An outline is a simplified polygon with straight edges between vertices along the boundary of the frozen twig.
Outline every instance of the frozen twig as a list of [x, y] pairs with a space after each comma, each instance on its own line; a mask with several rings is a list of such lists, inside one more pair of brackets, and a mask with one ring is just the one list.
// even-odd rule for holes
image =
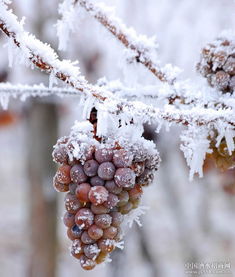
[[75, 0], [74, 4], [78, 3], [82, 7], [88, 12], [96, 19], [106, 28], [127, 48], [133, 51], [135, 60], [140, 63], [141, 63], [157, 77], [161, 81], [171, 83], [175, 82], [175, 75], [172, 76], [173, 68], [169, 68], [170, 66], [163, 68], [161, 68], [158, 61], [157, 62], [155, 57], [157, 48], [158, 47], [155, 41], [143, 35], [137, 35], [134, 29], [126, 27], [124, 23], [117, 17], [109, 12], [107, 7], [102, 3], [98, 3], [94, 4], [87, 0]]

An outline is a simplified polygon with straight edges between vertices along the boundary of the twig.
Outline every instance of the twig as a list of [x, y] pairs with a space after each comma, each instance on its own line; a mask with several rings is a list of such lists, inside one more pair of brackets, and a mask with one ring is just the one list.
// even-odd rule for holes
[[110, 17], [110, 15], [104, 10], [104, 5], [96, 4], [91, 3], [89, 0], [75, 0], [74, 4], [78, 3], [88, 12], [96, 19], [116, 37], [125, 47], [134, 51], [135, 55], [136, 61], [142, 64], [156, 76], [159, 80], [163, 82], [167, 82], [171, 84], [175, 82], [174, 76], [173, 78], [169, 75], [155, 62], [154, 63], [153, 55], [156, 51], [157, 45], [153, 43], [150, 39], [142, 35], [137, 35], [132, 28], [128, 28], [124, 25], [120, 19], [115, 16]]

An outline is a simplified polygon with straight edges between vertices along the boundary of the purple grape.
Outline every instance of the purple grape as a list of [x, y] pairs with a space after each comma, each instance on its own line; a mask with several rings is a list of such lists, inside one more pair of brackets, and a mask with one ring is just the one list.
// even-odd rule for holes
[[87, 179], [87, 177], [83, 169], [83, 166], [79, 164], [75, 164], [71, 169], [70, 173], [71, 179], [75, 184], [79, 184], [85, 182]]
[[99, 149], [95, 151], [95, 159], [100, 163], [107, 162], [111, 162], [113, 157], [113, 150], [111, 149], [101, 148], [103, 149]]
[[81, 236], [81, 241], [85, 244], [90, 244], [95, 242], [95, 240], [94, 240], [89, 236], [87, 231], [84, 231]]
[[98, 176], [95, 176], [90, 179], [90, 184], [93, 186], [103, 186], [105, 181]]
[[123, 220], [123, 215], [119, 212], [111, 212], [110, 214], [112, 217], [112, 226], [117, 227], [119, 227], [121, 224]]
[[133, 155], [132, 155], [128, 152], [123, 149], [119, 149], [121, 150], [115, 150], [113, 158], [113, 162], [116, 167], [120, 168], [127, 167], [131, 166], [133, 159]]
[[119, 201], [119, 199], [117, 195], [110, 193], [109, 192], [108, 198], [104, 203], [103, 205], [108, 208], [110, 209], [116, 206]]
[[105, 186], [106, 189], [111, 193], [115, 194], [119, 194], [122, 190], [122, 188], [117, 186], [113, 180], [111, 181], [106, 181]]
[[112, 180], [114, 176], [115, 172], [115, 165], [114, 167], [113, 163], [109, 162], [105, 162], [101, 164], [98, 169], [98, 176], [104, 180]]
[[65, 197], [65, 207], [68, 212], [74, 214], [76, 214], [79, 209], [80, 207], [81, 209], [81, 204], [77, 198], [76, 197], [76, 196], [69, 193], [67, 193], [67, 195]]
[[95, 205], [99, 205], [105, 202], [108, 198], [109, 193], [108, 192], [104, 186], [95, 186], [91, 188], [88, 195], [90, 201]]
[[84, 170], [85, 174], [89, 177], [92, 177], [96, 175], [97, 173], [97, 172], [99, 165], [97, 161], [93, 160], [87, 160], [89, 161], [85, 162], [84, 166]]
[[75, 194], [76, 188], [77, 188], [77, 184], [71, 183], [69, 185], [69, 190], [70, 194]]
[[129, 168], [118, 168], [116, 172], [114, 178], [114, 179], [116, 183], [119, 187], [130, 188], [132, 188], [135, 184], [135, 180], [136, 176], [134, 172], [134, 171]]

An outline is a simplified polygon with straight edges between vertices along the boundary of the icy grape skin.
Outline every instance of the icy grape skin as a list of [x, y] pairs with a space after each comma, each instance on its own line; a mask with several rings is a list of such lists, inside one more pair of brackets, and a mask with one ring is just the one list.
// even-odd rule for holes
[[92, 244], [86, 245], [84, 247], [84, 253], [86, 257], [90, 259], [95, 260], [99, 254], [100, 250], [97, 245], [96, 243]]
[[109, 162], [105, 162], [101, 164], [100, 165], [98, 169], [98, 176], [102, 179], [107, 181], [108, 180], [112, 180], [114, 176], [115, 172], [115, 165], [114, 167], [113, 163]]
[[133, 156], [127, 151], [123, 149], [119, 149], [121, 150], [117, 150], [114, 152], [113, 161], [114, 165], [118, 168], [123, 168], [131, 166], [133, 160]]
[[64, 225], [67, 227], [71, 228], [75, 223], [75, 218], [74, 214], [72, 214], [68, 212], [67, 211], [64, 215], [63, 220]]
[[116, 228], [117, 227], [112, 226], [108, 227], [108, 228], [104, 230], [103, 238], [108, 239], [114, 239], [118, 232], [118, 229]]
[[83, 232], [81, 228], [75, 224], [76, 225], [74, 225], [70, 228], [68, 228], [67, 233], [67, 237], [68, 235], [69, 239], [74, 240], [80, 238], [81, 238], [82, 232]]
[[98, 205], [102, 204], [106, 201], [107, 201], [109, 193], [108, 192], [105, 187], [101, 186], [95, 186], [91, 188], [89, 192], [89, 196], [88, 194], [89, 199], [94, 205]]
[[119, 227], [123, 221], [123, 215], [119, 212], [111, 212], [110, 214], [112, 218], [112, 226], [117, 227]]
[[95, 240], [90, 237], [87, 231], [84, 231], [81, 236], [81, 241], [85, 244], [90, 244], [95, 242]]
[[96, 264], [97, 263], [93, 260], [88, 258], [84, 255], [83, 254], [80, 258], [80, 263], [81, 267], [85, 270], [91, 270], [95, 268]]
[[114, 178], [116, 185], [123, 188], [132, 188], [135, 184], [135, 179], [136, 175], [135, 175], [134, 171], [129, 168], [118, 168], [116, 172]]
[[57, 170], [56, 177], [58, 182], [64, 184], [68, 185], [71, 181], [70, 174], [71, 167], [68, 165], [63, 165]]
[[91, 211], [95, 214], [101, 214], [108, 213], [109, 211], [109, 209], [103, 205], [96, 205], [92, 204], [91, 207]]
[[59, 192], [65, 192], [69, 191], [69, 186], [67, 184], [63, 184], [58, 181], [56, 175], [53, 180], [53, 185], [55, 190]]
[[105, 229], [111, 226], [112, 221], [112, 217], [108, 214], [102, 214], [100, 215], [96, 215], [94, 221], [96, 225], [97, 226], [103, 229]]
[[88, 235], [93, 239], [96, 240], [100, 239], [103, 235], [103, 233], [104, 233], [102, 228], [100, 228], [94, 224], [95, 225], [91, 225], [93, 226], [89, 227], [88, 231]]
[[100, 164], [96, 161], [92, 159], [93, 160], [89, 160], [85, 162], [84, 166], [84, 170], [85, 174], [89, 177], [94, 177], [97, 173], [99, 165]]
[[77, 239], [73, 241], [71, 248], [71, 253], [75, 258], [80, 259], [83, 253], [82, 243], [81, 243], [80, 239]]
[[107, 239], [100, 239], [98, 242], [98, 246], [101, 251], [105, 253], [109, 253], [113, 251], [115, 247], [115, 240]]
[[117, 195], [111, 193], [110, 192], [106, 201], [105, 201], [103, 205], [107, 208], [110, 209], [115, 207], [119, 201], [119, 199]]
[[110, 193], [117, 194], [121, 193], [122, 189], [122, 188], [117, 186], [115, 182], [113, 180], [111, 181], [106, 181], [105, 186], [105, 187]]
[[65, 197], [65, 207], [68, 212], [73, 214], [77, 214], [76, 213], [79, 209], [80, 207], [81, 209], [81, 204], [78, 199], [77, 199], [75, 195], [68, 193], [67, 194]]
[[82, 208], [76, 213], [75, 217], [75, 221], [78, 226], [83, 229], [88, 229], [94, 222], [94, 215], [90, 209], [88, 208]]
[[78, 184], [86, 182], [86, 181], [88, 178], [83, 169], [83, 166], [79, 164], [74, 164], [70, 171], [70, 173], [71, 179], [73, 183]]
[[102, 148], [103, 149], [99, 149], [95, 151], [95, 158], [99, 163], [110, 162], [112, 161], [113, 157], [113, 151], [112, 149]]

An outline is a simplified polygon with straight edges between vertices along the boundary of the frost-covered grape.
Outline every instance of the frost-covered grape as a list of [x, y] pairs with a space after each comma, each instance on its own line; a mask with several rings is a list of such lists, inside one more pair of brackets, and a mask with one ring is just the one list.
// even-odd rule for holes
[[93, 260], [88, 258], [84, 255], [82, 255], [80, 259], [80, 263], [81, 267], [85, 270], [93, 270], [91, 269], [95, 268], [96, 264], [94, 260], [93, 262]]
[[56, 148], [55, 148], [52, 154], [54, 161], [61, 164], [65, 164], [68, 163], [68, 157], [69, 159], [66, 148], [65, 146], [61, 146]]
[[85, 244], [90, 244], [95, 242], [95, 240], [90, 237], [87, 231], [84, 231], [81, 236], [81, 241]]
[[103, 186], [105, 182], [105, 181], [98, 176], [95, 176], [90, 179], [90, 184], [93, 186]]
[[76, 214], [76, 213], [79, 209], [80, 207], [81, 209], [81, 204], [77, 198], [76, 197], [76, 196], [69, 193], [65, 196], [65, 207], [66, 209], [69, 213]]
[[114, 167], [113, 163], [109, 162], [105, 162], [101, 164], [98, 169], [98, 176], [104, 180], [112, 180], [114, 176], [115, 172], [115, 165]]
[[86, 257], [90, 259], [95, 260], [100, 252], [100, 249], [99, 249], [97, 244], [95, 243], [93, 244], [85, 245], [84, 248], [84, 253]]
[[89, 200], [88, 195], [91, 188], [90, 184], [86, 183], [82, 183], [78, 185], [76, 189], [76, 197], [80, 200], [78, 201], [84, 202], [88, 202]]
[[99, 149], [95, 151], [95, 158], [99, 163], [110, 162], [112, 161], [113, 157], [113, 150], [111, 149], [102, 148], [104, 149]]
[[118, 195], [119, 201], [117, 204], [118, 208], [119, 207], [123, 206], [127, 204], [129, 200], [129, 195], [127, 191], [123, 191]]
[[127, 203], [127, 204], [121, 207], [120, 208], [120, 212], [123, 214], [128, 214], [133, 208], [133, 204], [130, 202]]
[[83, 168], [83, 166], [79, 164], [75, 164], [71, 169], [70, 173], [71, 179], [75, 184], [79, 184], [85, 182], [87, 180], [87, 176], [84, 171]]
[[109, 194], [105, 187], [101, 186], [95, 186], [91, 188], [89, 192], [89, 200], [95, 205], [99, 205], [105, 202], [108, 198], [108, 194]]
[[135, 184], [135, 179], [136, 175], [135, 175], [134, 171], [129, 168], [118, 168], [116, 172], [114, 178], [114, 179], [116, 183], [119, 187], [130, 188], [134, 186]]
[[117, 195], [110, 193], [109, 194], [107, 199], [103, 204], [105, 207], [110, 209], [116, 206], [119, 201], [119, 199]]
[[108, 211], [110, 210], [103, 205], [96, 205], [92, 204], [91, 207], [92, 212], [95, 214], [102, 214], [110, 212]]
[[56, 175], [53, 180], [53, 185], [56, 191], [61, 192], [65, 192], [69, 191], [69, 186], [67, 184], [63, 184], [59, 182], [58, 181]]
[[119, 149], [121, 150], [115, 150], [113, 158], [113, 162], [115, 166], [119, 168], [123, 168], [131, 166], [133, 159], [133, 155], [129, 152], [123, 149]]
[[108, 227], [108, 228], [104, 230], [103, 238], [106, 239], [115, 239], [113, 238], [117, 235], [118, 229], [116, 227], [112, 226]]
[[115, 241], [110, 239], [100, 239], [98, 242], [98, 246], [101, 251], [105, 253], [109, 253], [113, 251], [115, 247]]
[[112, 226], [117, 227], [119, 227], [123, 221], [123, 215], [119, 212], [111, 212], [110, 214], [112, 218]]
[[75, 194], [76, 188], [77, 188], [77, 184], [71, 183], [69, 185], [69, 190], [70, 194]]
[[67, 211], [64, 215], [63, 220], [63, 222], [65, 226], [70, 228], [71, 227], [75, 224], [75, 218], [74, 214], [72, 214], [68, 212]]
[[68, 235], [69, 239], [73, 240], [77, 239], [81, 237], [83, 231], [79, 228], [79, 226], [75, 224], [76, 225], [74, 225], [70, 228], [68, 228], [67, 233], [67, 237]]
[[110, 192], [114, 194], [119, 194], [122, 190], [122, 188], [117, 186], [115, 182], [113, 180], [111, 181], [106, 181], [105, 186], [106, 189]]
[[140, 199], [143, 193], [142, 187], [141, 186], [137, 184], [138, 185], [134, 185], [136, 186], [127, 193], [129, 193], [129, 197], [130, 201], [134, 201]]
[[88, 208], [82, 208], [76, 213], [75, 217], [75, 221], [78, 226], [82, 229], [88, 229], [94, 222], [94, 215], [90, 209]]
[[145, 169], [145, 162], [137, 162], [133, 164], [132, 163], [131, 169], [135, 172], [136, 176], [140, 176], [142, 173], [143, 175], [143, 173]]
[[71, 167], [68, 165], [63, 165], [57, 170], [56, 177], [59, 183], [66, 184], [68, 185], [71, 181], [70, 175], [70, 171]]
[[97, 264], [100, 264], [105, 261], [108, 254], [109, 253], [100, 252], [98, 256], [95, 261], [96, 261]]
[[87, 176], [92, 177], [96, 175], [98, 170], [99, 165], [98, 162], [92, 159], [93, 160], [87, 160], [89, 161], [85, 162], [84, 167], [84, 171]]
[[95, 219], [94, 221], [97, 226], [103, 229], [105, 229], [109, 227], [110, 227], [110, 226], [112, 222], [112, 217], [110, 215], [106, 214], [100, 214], [102, 215], [97, 215], [96, 214]]
[[85, 158], [86, 161], [94, 159], [93, 158], [93, 154], [95, 150], [94, 147], [90, 147], [87, 151], [86, 150], [84, 154]]
[[88, 235], [93, 239], [96, 240], [100, 239], [103, 235], [103, 230], [94, 224], [95, 225], [91, 225], [93, 226], [89, 227], [88, 231]]
[[71, 248], [71, 253], [74, 257], [78, 259], [82, 256], [83, 250], [82, 245], [80, 239], [77, 239], [73, 241]]

